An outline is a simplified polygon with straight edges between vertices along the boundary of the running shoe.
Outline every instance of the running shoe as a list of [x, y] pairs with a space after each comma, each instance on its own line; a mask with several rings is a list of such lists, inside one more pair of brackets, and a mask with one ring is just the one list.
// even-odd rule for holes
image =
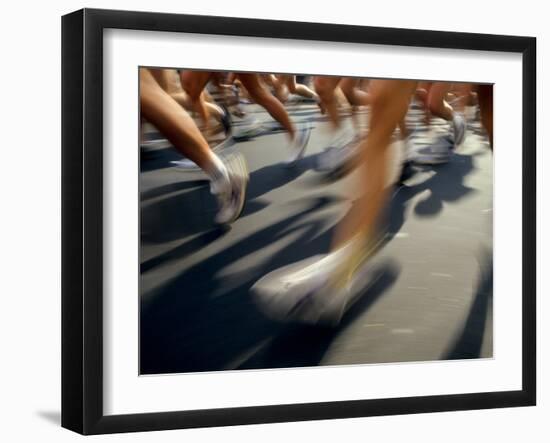
[[222, 105], [220, 107], [222, 111], [221, 119], [220, 121], [224, 129], [224, 131], [226, 135], [227, 136], [231, 135], [232, 129], [232, 123], [231, 116], [226, 106]]
[[323, 263], [322, 256], [317, 256], [304, 261], [286, 267], [272, 273], [259, 280], [251, 289], [255, 301], [260, 310], [268, 317], [278, 322], [293, 322], [313, 324], [337, 324], [340, 320], [348, 289], [344, 287], [337, 291], [329, 287], [329, 270]]
[[192, 160], [185, 158], [181, 160], [171, 161], [171, 165], [181, 172], [187, 172], [200, 171], [201, 169], [200, 167], [195, 164]]
[[347, 145], [353, 141], [357, 138], [356, 132], [351, 124], [343, 123], [341, 127], [334, 132], [328, 146], [330, 148], [341, 148]]
[[[265, 276], [253, 285], [251, 289], [256, 304], [265, 315], [274, 320], [284, 322], [294, 322], [330, 326], [337, 326], [347, 310], [374, 280], [369, 277], [370, 268], [368, 258], [378, 249], [381, 239], [371, 246], [356, 250], [355, 254], [359, 256], [352, 260], [347, 256], [348, 252], [343, 248], [325, 256], [316, 256], [277, 270]], [[335, 269], [342, 265], [342, 260], [348, 263], [356, 263], [348, 267], [343, 281], [339, 282], [334, 279]]]
[[238, 141], [242, 140], [246, 140], [257, 136], [265, 132], [265, 128], [261, 121], [254, 117], [246, 116], [241, 119], [237, 119], [233, 120], [232, 133], [233, 138]]
[[[181, 172], [194, 172], [199, 171], [202, 169], [191, 160], [186, 158], [184, 158], [180, 160], [170, 161], [171, 165]], [[227, 138], [213, 147], [212, 146], [212, 151], [219, 155], [227, 148], [232, 144], [231, 138]]]
[[439, 138], [433, 143], [427, 146], [413, 150], [409, 155], [409, 160], [416, 164], [427, 165], [433, 165], [447, 163], [450, 159], [452, 148], [453, 146], [448, 139], [443, 137]]
[[320, 154], [317, 164], [317, 170], [330, 175], [341, 175], [352, 170], [358, 155], [361, 141], [360, 137], [356, 136], [341, 147], [330, 147]]
[[289, 167], [293, 167], [304, 156], [306, 148], [310, 138], [311, 132], [311, 125], [309, 122], [305, 122], [301, 127], [297, 129], [294, 140], [290, 143], [290, 150], [291, 152], [289, 158], [285, 162], [285, 166]]
[[223, 160], [227, 170], [229, 179], [219, 179], [215, 181], [211, 181], [210, 187], [211, 193], [217, 197], [219, 205], [219, 210], [216, 215], [214, 220], [217, 225], [224, 225], [232, 223], [238, 218], [242, 211], [244, 206], [249, 176], [247, 165], [243, 155], [239, 153], [233, 153], [224, 157]]
[[465, 118], [461, 115], [457, 113], [453, 114], [452, 124], [453, 128], [454, 146], [455, 148], [461, 145], [464, 140], [466, 133], [467, 126]]
[[154, 150], [164, 148], [171, 146], [171, 143], [165, 138], [160, 138], [156, 139], [151, 139], [143, 140], [140, 144], [140, 148], [144, 149], [145, 150]]

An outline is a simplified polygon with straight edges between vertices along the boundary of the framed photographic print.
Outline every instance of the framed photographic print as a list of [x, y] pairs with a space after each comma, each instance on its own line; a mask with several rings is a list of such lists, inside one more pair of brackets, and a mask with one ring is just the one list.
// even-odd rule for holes
[[62, 426], [80, 433], [93, 434], [535, 405], [536, 398], [535, 279], [536, 233], [535, 75], [536, 43], [535, 38], [217, 17], [84, 9], [62, 17], [62, 157], [63, 163]]

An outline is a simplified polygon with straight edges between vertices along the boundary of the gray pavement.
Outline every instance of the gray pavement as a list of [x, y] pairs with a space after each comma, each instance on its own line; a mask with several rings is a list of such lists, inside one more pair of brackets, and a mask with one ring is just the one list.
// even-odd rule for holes
[[[217, 229], [212, 222], [217, 206], [202, 172], [180, 172], [168, 162], [181, 157], [166, 144], [142, 154], [140, 181], [141, 214], [140, 345], [141, 374], [415, 361], [492, 357], [492, 155], [477, 121], [471, 126], [465, 142], [444, 166], [418, 168], [402, 186], [395, 186], [387, 212], [387, 244], [372, 261], [373, 282], [336, 329], [278, 323], [265, 317], [256, 306], [248, 289], [262, 276], [278, 268], [327, 251], [335, 224], [353, 207], [355, 174], [333, 183], [326, 183], [314, 169], [317, 158], [329, 142], [329, 125], [314, 105], [305, 103], [288, 106], [294, 121], [310, 121], [314, 127], [305, 157], [293, 170], [284, 169], [280, 163], [286, 156], [286, 134], [275, 128], [268, 115], [254, 104], [244, 107], [248, 113], [266, 122], [266, 132], [253, 139], [234, 144], [228, 149], [238, 149], [246, 158], [250, 171], [250, 182], [244, 214], [228, 229]], [[419, 110], [411, 109], [408, 123], [420, 125], [414, 137], [419, 146], [446, 132], [446, 124], [438, 120], [429, 131], [420, 124]], [[393, 143], [395, 175], [399, 170], [402, 142]]]

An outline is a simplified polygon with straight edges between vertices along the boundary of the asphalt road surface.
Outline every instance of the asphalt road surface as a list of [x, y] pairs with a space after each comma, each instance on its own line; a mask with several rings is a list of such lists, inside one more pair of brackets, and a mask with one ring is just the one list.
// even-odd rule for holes
[[[394, 188], [387, 212], [387, 244], [371, 262], [373, 282], [349, 310], [337, 329], [279, 323], [265, 317], [254, 302], [249, 288], [266, 273], [316, 254], [328, 252], [334, 225], [351, 210], [359, 195], [354, 174], [330, 184], [314, 168], [319, 157], [330, 142], [329, 124], [314, 104], [300, 103], [287, 106], [296, 122], [310, 121], [313, 128], [305, 158], [291, 171], [280, 166], [287, 155], [287, 137], [257, 105], [243, 106], [248, 114], [264, 121], [265, 131], [255, 138], [235, 143], [227, 149], [237, 149], [245, 156], [251, 173], [244, 214], [228, 229], [215, 228], [212, 220], [217, 208], [203, 172], [180, 172], [169, 163], [182, 157], [166, 143], [142, 153], [140, 180], [141, 219], [140, 342], [140, 366], [142, 374], [177, 373], [186, 372], [457, 359], [492, 358], [492, 155], [477, 120], [470, 126], [465, 142], [452, 156], [448, 164], [431, 167], [418, 167], [410, 180]], [[435, 121], [431, 128], [422, 125], [419, 110], [411, 109], [408, 120], [418, 128], [413, 138], [420, 147], [447, 133], [444, 121]], [[397, 141], [391, 146], [396, 154], [393, 169], [398, 174], [403, 143]], [[367, 114], [360, 114], [364, 125]]]

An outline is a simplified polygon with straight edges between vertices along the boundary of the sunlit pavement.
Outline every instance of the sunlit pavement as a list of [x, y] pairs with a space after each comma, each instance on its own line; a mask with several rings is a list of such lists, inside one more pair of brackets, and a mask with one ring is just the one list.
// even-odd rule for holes
[[[305, 157], [294, 169], [284, 169], [281, 164], [288, 154], [286, 133], [275, 129], [270, 117], [255, 105], [244, 106], [246, 111], [266, 123], [263, 134], [230, 147], [244, 154], [251, 172], [245, 212], [227, 231], [213, 226], [216, 204], [202, 172], [180, 172], [169, 163], [180, 158], [176, 151], [164, 144], [142, 154], [140, 184], [141, 210], [141, 343], [140, 355], [142, 374], [239, 369], [478, 358], [492, 355], [492, 157], [477, 123], [473, 125], [464, 143], [445, 165], [418, 168], [415, 175], [402, 186], [395, 188], [388, 211], [387, 244], [372, 261], [373, 282], [354, 306], [349, 309], [338, 328], [333, 329], [277, 323], [266, 318], [255, 305], [249, 289], [260, 278], [274, 269], [328, 251], [334, 225], [348, 212], [359, 195], [354, 174], [334, 183], [327, 183], [315, 169], [317, 158], [330, 142], [330, 127], [315, 105], [301, 104], [288, 106], [294, 121], [310, 121], [314, 127]], [[401, 141], [393, 144], [395, 171], [399, 171]], [[415, 136], [419, 144], [431, 135], [420, 129]], [[445, 132], [446, 126], [440, 121], [432, 132]], [[414, 109], [408, 122], [420, 124]]]

